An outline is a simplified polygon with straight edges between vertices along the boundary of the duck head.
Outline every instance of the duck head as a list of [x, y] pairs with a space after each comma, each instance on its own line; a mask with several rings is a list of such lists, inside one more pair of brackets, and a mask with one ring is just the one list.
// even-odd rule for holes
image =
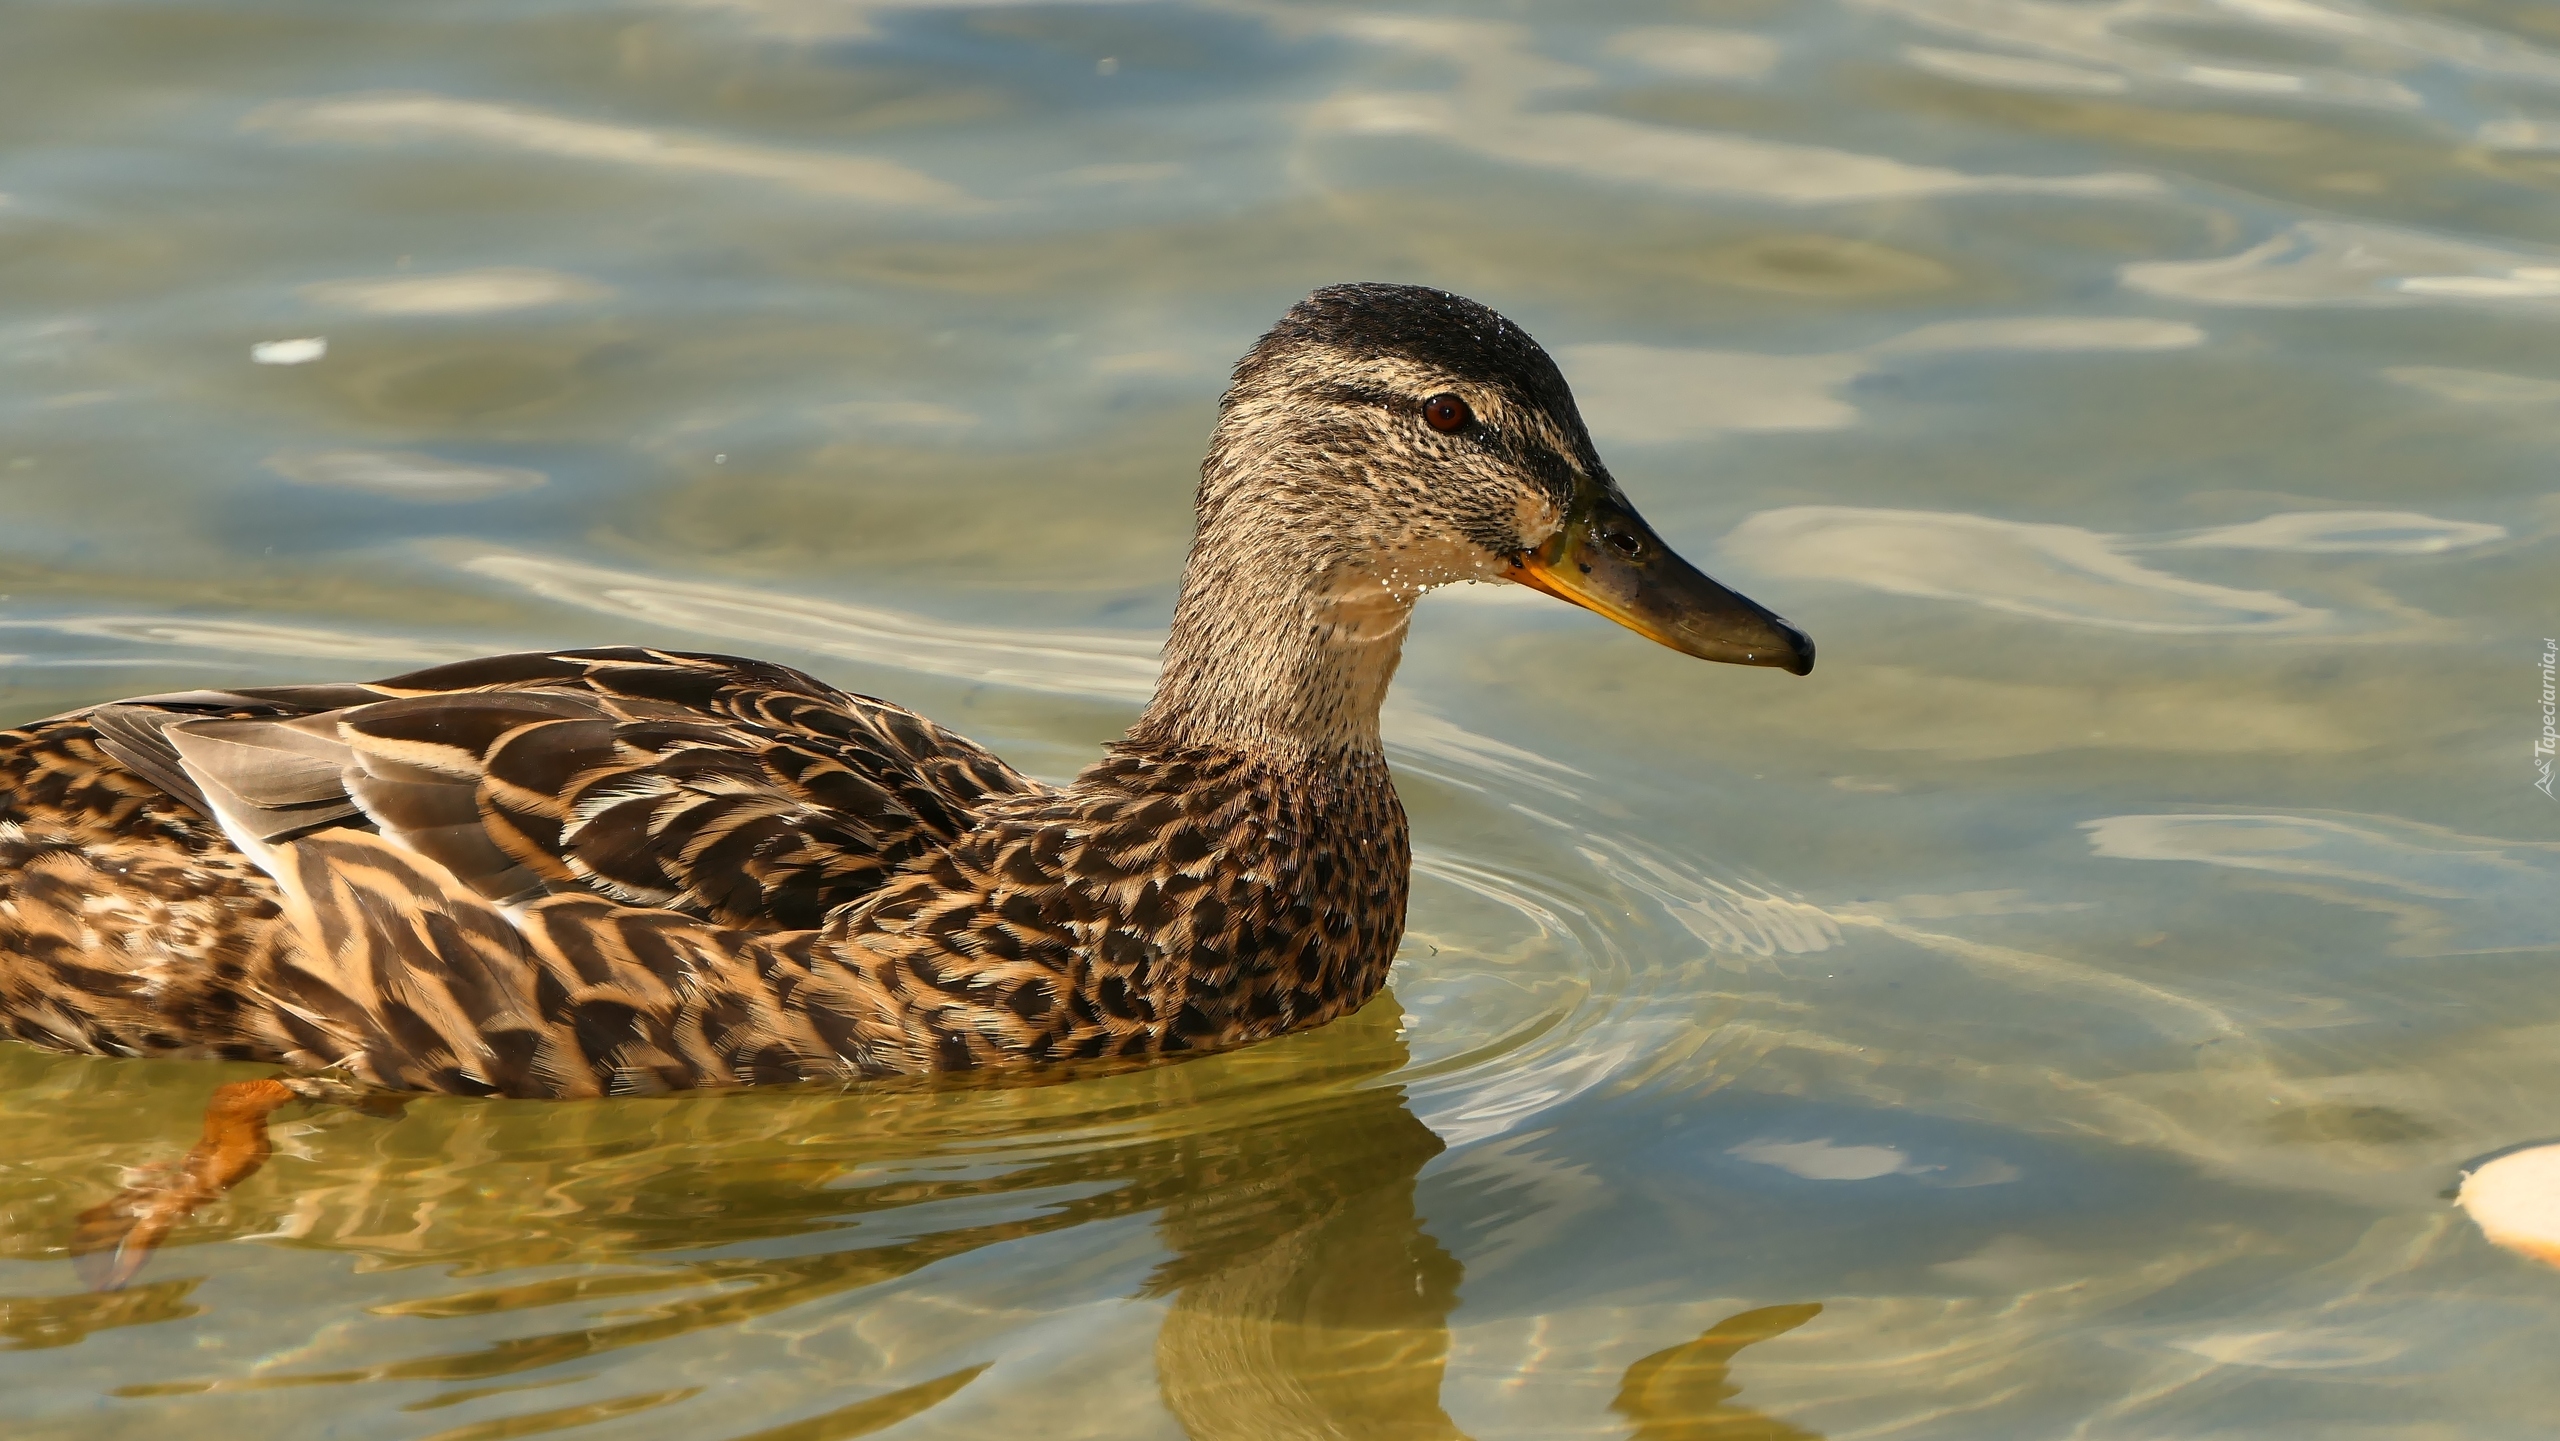
[[1188, 713], [1208, 723], [1184, 729], [1369, 742], [1413, 600], [1432, 587], [1463, 581], [1517, 582], [1586, 608], [1673, 649], [1705, 659], [1810, 672], [1815, 648], [1803, 631], [1697, 570], [1655, 535], [1602, 464], [1559, 368], [1520, 327], [1469, 299], [1422, 287], [1358, 283], [1323, 288], [1299, 303], [1241, 359], [1220, 408], [1198, 497], [1199, 524], [1151, 721]]

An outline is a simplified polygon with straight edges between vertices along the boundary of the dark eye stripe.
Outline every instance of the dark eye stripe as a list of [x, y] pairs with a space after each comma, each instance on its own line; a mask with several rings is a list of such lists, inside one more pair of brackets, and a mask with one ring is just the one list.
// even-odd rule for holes
[[[1559, 504], [1568, 502], [1583, 469], [1549, 442], [1540, 430], [1524, 427], [1506, 427], [1478, 413], [1466, 439], [1493, 456], [1508, 461], [1536, 477], [1553, 493]], [[1419, 414], [1420, 404], [1410, 393], [1340, 382], [1324, 390], [1324, 398], [1343, 407], [1360, 407], [1409, 416]]]

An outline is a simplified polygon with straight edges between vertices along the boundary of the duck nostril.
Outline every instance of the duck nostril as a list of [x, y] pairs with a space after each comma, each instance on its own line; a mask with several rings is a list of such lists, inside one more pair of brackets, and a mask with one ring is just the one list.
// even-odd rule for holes
[[1642, 538], [1630, 532], [1614, 530], [1603, 531], [1600, 538], [1611, 547], [1626, 556], [1632, 558], [1640, 555], [1645, 550]]

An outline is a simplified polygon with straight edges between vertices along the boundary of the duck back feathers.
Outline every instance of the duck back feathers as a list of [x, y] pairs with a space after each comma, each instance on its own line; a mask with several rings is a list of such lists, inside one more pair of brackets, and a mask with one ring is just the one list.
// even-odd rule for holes
[[1286, 766], [1243, 753], [1124, 744], [1068, 787], [1049, 790], [913, 713], [762, 662], [622, 648], [498, 657], [367, 684], [204, 692], [119, 703], [0, 734], [0, 1014], [18, 1038], [67, 1050], [270, 1059], [404, 1090], [568, 1096], [1148, 1054], [1229, 1045], [1332, 1018], [1375, 994], [1400, 936], [1409, 855], [1400, 805], [1376, 755]]

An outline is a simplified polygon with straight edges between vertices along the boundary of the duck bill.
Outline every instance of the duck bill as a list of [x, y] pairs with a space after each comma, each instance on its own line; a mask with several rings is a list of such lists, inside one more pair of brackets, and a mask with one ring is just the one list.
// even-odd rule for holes
[[1641, 517], [1612, 494], [1577, 502], [1564, 525], [1545, 545], [1512, 558], [1509, 579], [1595, 612], [1639, 634], [1682, 653], [1713, 661], [1780, 668], [1800, 676], [1811, 672], [1816, 647], [1806, 634], [1763, 606], [1709, 578], [1664, 544]]

